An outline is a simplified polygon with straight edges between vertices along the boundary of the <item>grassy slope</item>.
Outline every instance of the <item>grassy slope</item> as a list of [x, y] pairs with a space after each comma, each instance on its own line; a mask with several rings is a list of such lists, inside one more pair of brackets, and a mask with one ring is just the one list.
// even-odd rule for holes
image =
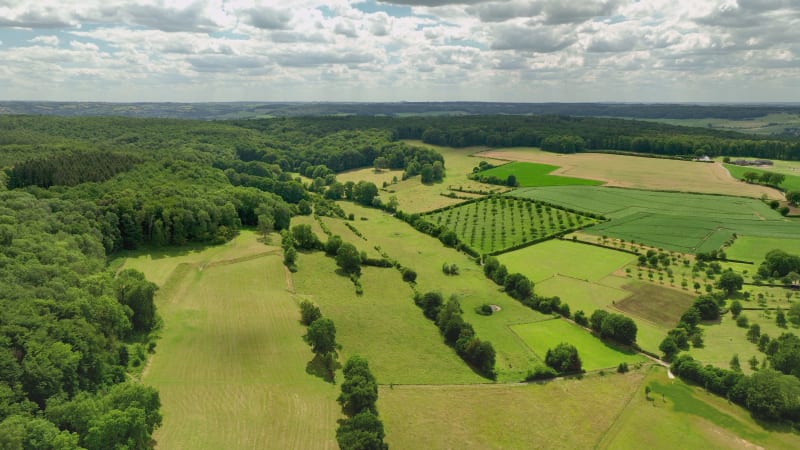
[[545, 152], [535, 148], [513, 148], [492, 150], [478, 155], [514, 161], [524, 161], [556, 165], [561, 167], [552, 174], [604, 181], [613, 186], [657, 190], [678, 190], [686, 192], [697, 192], [733, 195], [741, 195], [758, 198], [765, 194], [772, 198], [780, 198], [780, 193], [774, 189], [756, 185], [746, 185], [732, 178], [720, 164], [703, 163], [663, 159], [595, 153], [584, 153], [567, 155]]
[[612, 220], [584, 230], [589, 233], [636, 241], [662, 248], [689, 253], [717, 248], [734, 233], [746, 235], [800, 239], [800, 229], [796, 222], [782, 217], [759, 200], [733, 197], [646, 191], [584, 186], [563, 186], [558, 187], [524, 188], [514, 191], [512, 195], [536, 198], [576, 209], [604, 214]]
[[633, 363], [642, 362], [646, 359], [635, 352], [626, 352], [607, 344], [593, 336], [588, 332], [564, 320], [556, 319], [537, 323], [517, 325], [512, 328], [528, 346], [535, 351], [543, 360], [548, 349], [554, 348], [560, 343], [565, 342], [573, 345], [577, 348], [585, 370], [589, 371], [599, 369], [614, 368], [621, 362]]
[[[726, 249], [726, 253], [729, 258], [755, 262], [760, 263], [764, 258], [767, 252], [774, 249], [780, 249], [792, 254], [800, 254], [800, 240], [747, 236], [740, 236], [734, 241], [733, 245]], [[758, 267], [754, 266], [751, 270], [752, 272]]]
[[480, 175], [487, 177], [494, 176], [504, 181], [509, 175], [513, 175], [517, 178], [518, 185], [522, 187], [543, 186], [576, 185], [599, 185], [603, 182], [587, 179], [559, 176], [549, 174], [558, 168], [558, 166], [543, 164], [520, 162], [512, 162], [481, 172]]
[[[368, 242], [354, 243], [358, 246], [371, 246], [378, 245], [393, 258], [405, 266], [413, 268], [417, 273], [417, 290], [423, 292], [436, 290], [442, 292], [446, 298], [453, 294], [457, 295], [464, 311], [464, 319], [473, 325], [479, 337], [492, 343], [497, 353], [498, 381], [519, 381], [538, 363], [537, 358], [518, 338], [510, 329], [509, 325], [543, 320], [549, 317], [529, 309], [500, 291], [496, 285], [484, 277], [481, 269], [470, 257], [444, 246], [436, 239], [420, 233], [407, 224], [379, 210], [365, 208], [349, 203], [342, 203], [344, 210], [370, 219], [354, 223], [367, 238]], [[491, 316], [482, 316], [475, 313], [474, 309], [484, 303], [495, 304], [501, 307], [501, 311]], [[459, 267], [460, 275], [452, 276], [445, 275], [441, 269], [443, 263], [455, 264]], [[404, 287], [403, 292], [414, 309], [410, 289]], [[389, 277], [401, 277], [397, 271], [391, 270]], [[435, 330], [435, 326], [431, 322], [430, 327]]]
[[[286, 290], [286, 282], [279, 249], [266, 247], [256, 242], [253, 234], [245, 232], [231, 243], [201, 251], [190, 252], [171, 258], [166, 253], [153, 260], [145, 256], [129, 259], [126, 266], [144, 269], [156, 278], [162, 280], [157, 302], [165, 324], [157, 351], [143, 381], [160, 389], [165, 423], [155, 434], [159, 448], [247, 448], [276, 446], [282, 448], [337, 448], [333, 435], [340, 409], [335, 401], [339, 389], [306, 373], [304, 368], [313, 355], [301, 339], [305, 329], [298, 323], [299, 314], [296, 302]], [[232, 262], [253, 252], [259, 245], [261, 250], [276, 250], [272, 255]]]
[[391, 389], [384, 387], [380, 390], [378, 406], [385, 425], [389, 446], [396, 449], [442, 449], [447, 448], [470, 449], [500, 449], [543, 448], [562, 449], [591, 448], [601, 438], [633, 394], [639, 392], [643, 374], [639, 370], [624, 375], [588, 376], [580, 380], [572, 379], [558, 380], [542, 384], [491, 385], [473, 386], [402, 386]]
[[[740, 166], [732, 164], [724, 164], [724, 166], [731, 174], [735, 178], [739, 180], [744, 180], [744, 174], [747, 172], [754, 172], [760, 174], [767, 172], [779, 172], [770, 168], [759, 168], [744, 166]], [[784, 173], [785, 177], [785, 181], [778, 186], [787, 191], [800, 190], [800, 176], [787, 173]]]
[[723, 398], [712, 395], [696, 387], [689, 386], [679, 380], [668, 380], [664, 368], [652, 367], [643, 383], [651, 387], [650, 401], [646, 400], [643, 389], [639, 389], [618, 419], [596, 446], [601, 449], [657, 449], [672, 450], [681, 448], [728, 449], [751, 449], [755, 448], [790, 449], [800, 447], [800, 437], [795, 433], [780, 431], [768, 431], [750, 417], [746, 410], [728, 402]]
[[381, 383], [396, 384], [479, 383], [488, 381], [473, 373], [443, 341], [435, 325], [424, 317], [413, 301], [411, 289], [403, 282], [399, 273], [393, 268], [365, 268], [361, 280], [364, 291], [363, 296], [356, 296], [353, 284], [348, 278], [334, 273], [337, 268], [334, 260], [319, 252], [309, 254], [301, 254], [298, 260], [299, 271], [293, 275], [294, 288], [300, 298], [307, 298], [318, 304], [323, 314], [333, 320], [337, 328], [337, 340], [342, 346], [342, 361], [354, 354], [360, 354], [369, 360], [371, 369]]

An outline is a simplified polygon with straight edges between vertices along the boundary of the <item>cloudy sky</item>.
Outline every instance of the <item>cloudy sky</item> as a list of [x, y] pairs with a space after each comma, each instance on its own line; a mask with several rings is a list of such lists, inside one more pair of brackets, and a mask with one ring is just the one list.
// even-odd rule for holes
[[800, 101], [800, 0], [236, 0], [0, 0], [0, 100], [174, 101], [459, 101], [643, 101], [749, 102]]

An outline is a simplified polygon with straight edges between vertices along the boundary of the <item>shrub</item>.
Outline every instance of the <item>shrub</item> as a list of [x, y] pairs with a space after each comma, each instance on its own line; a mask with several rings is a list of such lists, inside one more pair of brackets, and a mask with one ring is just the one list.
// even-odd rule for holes
[[415, 281], [417, 277], [417, 273], [412, 269], [407, 267], [402, 269], [402, 275], [403, 281], [411, 283], [411, 282], [415, 282]]
[[483, 304], [475, 308], [475, 312], [480, 315], [489, 316], [493, 314], [493, 310], [492, 307], [488, 304]]

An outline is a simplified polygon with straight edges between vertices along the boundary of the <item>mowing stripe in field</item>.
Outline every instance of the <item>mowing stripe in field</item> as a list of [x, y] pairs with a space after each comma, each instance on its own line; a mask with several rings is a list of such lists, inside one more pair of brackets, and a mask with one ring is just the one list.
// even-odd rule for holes
[[634, 363], [646, 360], [642, 356], [634, 352], [624, 351], [598, 339], [585, 330], [569, 322], [559, 319], [554, 319], [547, 321], [528, 324], [515, 325], [511, 327], [530, 348], [535, 351], [540, 358], [544, 360], [547, 350], [556, 347], [559, 343], [566, 342], [575, 346], [583, 363], [584, 370], [592, 370], [616, 367], [620, 362]]
[[604, 182], [588, 179], [551, 175], [549, 174], [560, 167], [553, 165], [524, 162], [512, 162], [477, 173], [476, 175], [482, 178], [495, 177], [501, 180], [506, 180], [510, 174], [515, 176], [519, 187], [547, 186], [578, 185], [600, 185]]

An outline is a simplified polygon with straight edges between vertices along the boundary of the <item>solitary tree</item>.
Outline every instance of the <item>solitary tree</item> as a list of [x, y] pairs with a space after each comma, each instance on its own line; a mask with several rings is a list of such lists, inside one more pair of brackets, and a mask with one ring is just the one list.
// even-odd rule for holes
[[717, 284], [717, 287], [725, 292], [728, 297], [737, 291], [741, 290], [743, 284], [743, 280], [742, 276], [736, 273], [731, 270], [727, 270], [721, 274]]
[[563, 373], [580, 372], [582, 369], [582, 364], [575, 346], [565, 343], [561, 343], [553, 349], [548, 349], [545, 359], [545, 363], [557, 371]]
[[336, 255], [336, 264], [340, 267], [347, 273], [360, 273], [361, 258], [359, 252], [353, 244], [347, 243], [342, 243], [338, 249]]

